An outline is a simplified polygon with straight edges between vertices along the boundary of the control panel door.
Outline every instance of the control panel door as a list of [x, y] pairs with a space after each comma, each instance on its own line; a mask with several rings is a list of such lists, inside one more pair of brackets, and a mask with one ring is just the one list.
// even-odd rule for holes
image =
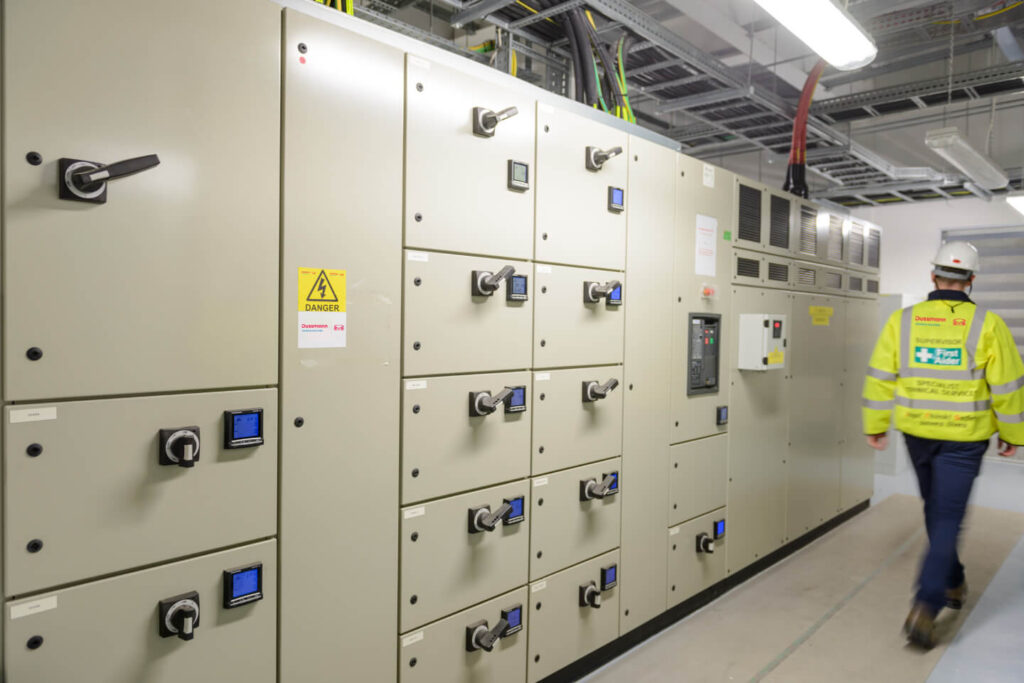
[[668, 584], [666, 588], [667, 604], [672, 607], [710, 587], [726, 578], [726, 544], [728, 527], [726, 509], [722, 508], [715, 511], [669, 529], [668, 534]]
[[399, 638], [399, 679], [401, 683], [521, 683], [526, 677], [526, 664], [529, 608], [527, 587], [523, 587], [482, 604], [458, 613]]
[[405, 376], [467, 372], [483, 372], [529, 368], [531, 364], [530, 346], [532, 329], [534, 285], [529, 263], [405, 250], [403, 367]]
[[530, 412], [532, 397], [530, 372], [406, 379], [403, 384], [402, 455], [402, 499], [405, 504], [459, 492], [498, 482], [528, 477], [530, 468]]
[[715, 509], [725, 506], [728, 471], [728, 434], [723, 434], [671, 446], [670, 450], [669, 511], [669, 524], [678, 524]]
[[4, 5], [5, 51], [18, 57], [5, 63], [4, 255], [4, 395], [8, 401], [264, 385], [277, 383], [280, 144], [280, 8], [269, 2], [184, 0], [170, 12], [155, 11], [152, 4], [98, 0], [84, 3], [19, 2]]
[[[276, 680], [277, 543], [272, 540], [7, 602], [4, 617], [4, 659], [7, 681], [75, 682], [76, 683], [180, 683], [181, 681], [246, 681], [247, 683], [274, 683]], [[245, 591], [242, 603], [228, 608], [231, 590]], [[249, 569], [236, 584], [225, 571]]]
[[419, 506], [403, 508], [401, 524], [401, 602], [400, 631], [404, 633], [444, 616], [526, 583], [528, 570], [530, 498], [528, 480], [438, 500]]
[[405, 246], [410, 247], [483, 254], [529, 260], [533, 251], [535, 101], [520, 91], [475, 78], [417, 56], [406, 55]]
[[620, 556], [617, 550], [602, 555], [531, 584], [529, 597], [531, 610], [528, 667], [528, 682], [535, 683], [615, 639], [619, 628], [618, 585]]
[[534, 580], [616, 547], [620, 545], [620, 514], [619, 493], [622, 487], [619, 475], [621, 471], [621, 458], [609, 460], [534, 478], [532, 482], [532, 508], [530, 555], [530, 579]]
[[622, 365], [534, 373], [533, 418], [533, 473], [538, 474], [572, 467], [585, 463], [620, 456], [622, 451], [622, 399], [624, 391]]
[[535, 264], [535, 295], [537, 299], [534, 325], [533, 358], [535, 367], [544, 368], [623, 363], [624, 308], [628, 294], [623, 273]]
[[5, 409], [5, 490], [7, 515], [5, 588], [8, 595], [25, 593], [274, 535], [277, 530], [277, 390], [255, 390], [10, 406]]
[[536, 259], [541, 261], [619, 270], [624, 269], [626, 236], [625, 203], [630, 200], [627, 185], [628, 134], [611, 127], [544, 104], [538, 104], [537, 127], [537, 160], [539, 184], [537, 190], [535, 249]]

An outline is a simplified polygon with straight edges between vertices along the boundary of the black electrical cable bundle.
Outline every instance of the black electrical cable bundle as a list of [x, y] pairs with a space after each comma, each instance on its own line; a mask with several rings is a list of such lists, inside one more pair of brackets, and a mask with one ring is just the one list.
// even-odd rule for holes
[[[611, 96], [611, 104], [617, 108], [624, 107], [624, 99], [620, 84], [616, 75], [615, 62], [608, 51], [607, 47], [601, 41], [595, 27], [588, 21], [584, 19], [585, 26], [593, 43], [594, 48], [605, 72], [605, 79], [608, 86], [607, 91]], [[577, 9], [582, 18], [582, 10]]]
[[592, 65], [592, 54], [589, 37], [586, 28], [586, 21], [583, 12], [580, 8], [576, 8], [569, 12], [567, 18], [576, 38], [577, 46], [577, 55], [584, 82], [585, 104], [594, 105], [599, 101], [596, 77]]

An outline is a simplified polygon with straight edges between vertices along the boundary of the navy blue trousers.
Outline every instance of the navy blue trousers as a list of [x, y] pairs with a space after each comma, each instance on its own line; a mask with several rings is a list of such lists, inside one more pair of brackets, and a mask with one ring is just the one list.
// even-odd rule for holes
[[917, 601], [925, 603], [937, 613], [946, 604], [945, 589], [958, 587], [964, 580], [964, 570], [957, 553], [957, 542], [973, 483], [979, 472], [988, 441], [970, 442], [938, 441], [904, 434], [911, 460], [916, 472], [924, 505], [925, 522], [929, 540], [929, 547], [922, 562], [918, 584]]

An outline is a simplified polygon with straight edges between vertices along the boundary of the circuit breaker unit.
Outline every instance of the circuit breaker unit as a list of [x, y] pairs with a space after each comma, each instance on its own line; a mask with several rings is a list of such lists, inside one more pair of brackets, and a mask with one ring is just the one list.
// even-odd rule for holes
[[721, 328], [721, 316], [714, 314], [697, 314], [691, 313], [689, 317], [689, 340], [687, 395], [717, 393], [719, 388], [719, 350], [721, 346], [720, 332]]
[[741, 314], [739, 318], [739, 347], [738, 369], [758, 371], [781, 369], [785, 366], [785, 356], [788, 343], [788, 326], [785, 314]]

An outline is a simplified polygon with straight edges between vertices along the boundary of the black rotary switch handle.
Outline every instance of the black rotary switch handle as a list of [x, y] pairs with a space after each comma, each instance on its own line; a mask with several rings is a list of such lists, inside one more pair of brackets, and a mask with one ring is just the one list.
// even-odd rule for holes
[[512, 509], [511, 503], [505, 502], [492, 513], [488, 505], [470, 509], [470, 533], [489, 532], [494, 531], [499, 523]]
[[615, 290], [621, 286], [621, 282], [617, 280], [612, 280], [602, 285], [600, 282], [584, 281], [584, 303], [597, 303], [603, 298], [609, 297]]
[[508, 622], [505, 618], [501, 618], [496, 624], [494, 628], [489, 630], [487, 621], [481, 621], [467, 627], [466, 650], [469, 652], [474, 652], [482, 649], [487, 652], [493, 651], [495, 645], [501, 638], [508, 626]]
[[514, 392], [512, 388], [506, 387], [499, 392], [492, 395], [489, 391], [474, 392], [470, 392], [469, 399], [470, 401], [469, 412], [470, 417], [483, 417], [494, 413], [499, 405], [503, 403], [512, 396]]
[[603, 150], [595, 146], [588, 146], [586, 149], [586, 156], [585, 158], [587, 170], [596, 171], [600, 170], [608, 160], [622, 154], [623, 150], [621, 146], [614, 147], [607, 150]]
[[617, 476], [614, 472], [604, 476], [603, 480], [599, 482], [597, 479], [584, 480], [580, 482], [581, 486], [580, 495], [581, 501], [585, 501], [595, 499], [602, 499], [608, 497], [612, 491], [612, 486], [616, 483]]
[[614, 390], [619, 384], [618, 379], [612, 378], [602, 386], [596, 381], [585, 381], [583, 384], [583, 402], [594, 402], [606, 398], [612, 390]]
[[157, 154], [151, 154], [120, 161], [93, 169], [80, 171], [73, 174], [72, 181], [81, 188], [86, 185], [128, 176], [157, 166], [160, 162]]
[[162, 600], [159, 604], [159, 635], [164, 638], [176, 637], [185, 641], [189, 641], [193, 639], [200, 622], [200, 601], [198, 593], [194, 591]]
[[514, 266], [509, 265], [504, 267], [496, 273], [492, 273], [489, 271], [481, 271], [477, 270], [472, 272], [471, 288], [473, 296], [490, 296], [499, 289], [501, 282], [509, 278], [516, 273]]
[[109, 164], [103, 164], [79, 159], [61, 158], [58, 165], [59, 181], [59, 195], [60, 199], [92, 203], [105, 203], [107, 198], [107, 181], [128, 176], [153, 168], [160, 163], [158, 155], [151, 154], [123, 160]]
[[159, 465], [176, 465], [187, 468], [193, 468], [199, 459], [201, 442], [199, 426], [184, 427], [167, 429], [161, 429], [159, 436]]
[[584, 607], [601, 608], [601, 593], [595, 581], [590, 582], [579, 586], [579, 606]]

